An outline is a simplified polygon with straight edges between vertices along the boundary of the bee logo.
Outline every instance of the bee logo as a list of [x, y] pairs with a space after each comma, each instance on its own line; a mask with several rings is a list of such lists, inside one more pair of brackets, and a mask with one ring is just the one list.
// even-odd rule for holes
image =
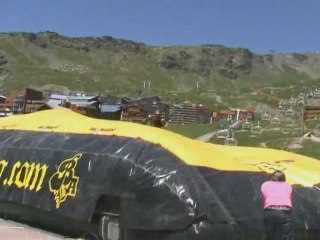
[[69, 159], [64, 160], [58, 167], [57, 172], [53, 174], [49, 181], [49, 188], [52, 193], [53, 193], [56, 205], [57, 210], [63, 202], [66, 201], [67, 197], [75, 197], [77, 193], [79, 178], [78, 176], [75, 176], [75, 169], [78, 163], [78, 161], [82, 156], [82, 154], [77, 154], [75, 155]]

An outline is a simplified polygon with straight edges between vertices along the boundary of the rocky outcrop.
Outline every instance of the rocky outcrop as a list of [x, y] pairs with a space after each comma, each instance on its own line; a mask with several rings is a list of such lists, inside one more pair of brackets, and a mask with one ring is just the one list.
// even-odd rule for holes
[[130, 52], [138, 54], [146, 54], [145, 44], [135, 42], [127, 40], [119, 39], [115, 39], [111, 37], [107, 36], [101, 37], [87, 37], [75, 38], [63, 36], [57, 33], [48, 31], [46, 32], [32, 33], [10, 33], [8, 34], [14, 37], [22, 37], [25, 43], [31, 43], [36, 45], [42, 48], [47, 48], [51, 45], [59, 46], [65, 48], [70, 48], [81, 52], [88, 52], [92, 50], [99, 49], [106, 49], [114, 51], [123, 51]]
[[231, 78], [235, 78], [239, 74], [250, 74], [252, 70], [254, 54], [247, 49], [234, 49], [216, 45], [204, 45], [199, 47], [175, 47], [163, 48], [158, 51], [158, 63], [160, 67], [168, 69], [176, 69], [190, 71], [205, 76], [219, 74], [224, 75]]
[[5, 66], [8, 62], [3, 54], [2, 55], [0, 51], [0, 68], [1, 70], [4, 66], [4, 64]]

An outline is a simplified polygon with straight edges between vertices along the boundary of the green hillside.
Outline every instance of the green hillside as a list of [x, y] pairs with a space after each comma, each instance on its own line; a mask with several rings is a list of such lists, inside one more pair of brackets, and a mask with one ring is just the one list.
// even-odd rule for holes
[[70, 38], [51, 32], [39, 33], [0, 33], [0, 88], [6, 92], [30, 86], [40, 88], [45, 91], [67, 92], [74, 90], [84, 91], [94, 94], [105, 94], [126, 95], [132, 97], [151, 95], [158, 95], [168, 102], [179, 102], [187, 100], [195, 102], [201, 102], [216, 107], [222, 107], [235, 104], [245, 106], [259, 102], [274, 103], [274, 98], [266, 98], [257, 93], [262, 91], [268, 94], [264, 87], [287, 87], [291, 85], [291, 90], [286, 92], [287, 96], [292, 94], [292, 89], [299, 89], [303, 86], [315, 86], [320, 78], [320, 55], [311, 53], [301, 53], [269, 55], [257, 55], [244, 48], [229, 48], [217, 45], [185, 46], [157, 47], [120, 39], [108, 37], [92, 38], [88, 37], [78, 38]]

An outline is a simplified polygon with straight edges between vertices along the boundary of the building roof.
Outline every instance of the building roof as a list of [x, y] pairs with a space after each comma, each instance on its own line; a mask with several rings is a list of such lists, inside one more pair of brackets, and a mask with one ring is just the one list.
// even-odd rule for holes
[[121, 105], [107, 105], [103, 104], [105, 105], [101, 105], [101, 113], [114, 112], [116, 112], [121, 111], [122, 107]]
[[106, 105], [104, 104], [109, 105], [118, 105], [131, 103], [133, 100], [131, 98], [124, 96], [126, 97], [119, 97], [112, 95], [107, 95], [105, 96], [101, 96], [100, 99], [101, 104]]
[[46, 105], [50, 108], [52, 109], [61, 108], [65, 108], [61, 106], [60, 103], [61, 102], [55, 101], [49, 101], [43, 104]]
[[86, 101], [91, 100], [98, 97], [96, 96], [73, 96], [57, 94], [51, 94], [50, 97], [50, 99], [55, 100], [69, 100], [70, 102], [73, 101]]
[[50, 96], [50, 100], [66, 100], [68, 96], [67, 95], [55, 94], [51, 94]]

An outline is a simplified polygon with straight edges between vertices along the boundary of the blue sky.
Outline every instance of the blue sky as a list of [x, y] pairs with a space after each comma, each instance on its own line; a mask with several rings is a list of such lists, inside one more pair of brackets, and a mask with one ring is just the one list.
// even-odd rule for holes
[[159, 46], [182, 45], [217, 44], [224, 45], [228, 47], [240, 47], [247, 48], [256, 53], [269, 53], [273, 51], [280, 53], [295, 52], [320, 52], [320, 0], [315, 0], [0, 0], [0, 32], [14, 32], [21, 31], [26, 32], [53, 31], [69, 37], [108, 36], [141, 42], [150, 45]]

